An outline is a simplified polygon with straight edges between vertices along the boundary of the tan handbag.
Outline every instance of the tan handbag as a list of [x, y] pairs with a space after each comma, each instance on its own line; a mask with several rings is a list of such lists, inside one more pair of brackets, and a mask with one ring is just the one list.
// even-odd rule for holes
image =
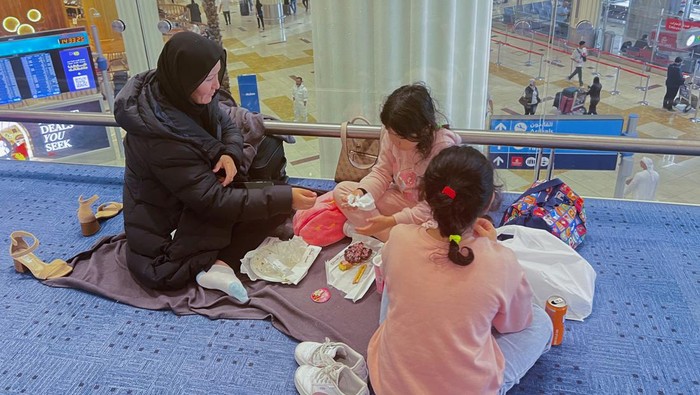
[[335, 174], [335, 181], [359, 181], [371, 171], [371, 169], [377, 161], [379, 155], [380, 143], [380, 139], [359, 139], [347, 137], [347, 124], [353, 124], [357, 121], [361, 121], [370, 126], [369, 121], [363, 117], [357, 116], [348, 121], [341, 123], [340, 133], [342, 146]]

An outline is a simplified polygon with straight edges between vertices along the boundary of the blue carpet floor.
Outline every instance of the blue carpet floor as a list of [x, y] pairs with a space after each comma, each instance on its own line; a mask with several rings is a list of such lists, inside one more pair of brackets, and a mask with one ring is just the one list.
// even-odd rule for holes
[[[17, 274], [7, 253], [11, 230], [32, 231], [42, 242], [36, 254], [45, 260], [67, 258], [91, 246], [100, 237], [122, 231], [121, 216], [102, 223], [104, 228], [93, 237], [82, 237], [75, 217], [78, 195], [100, 194], [100, 202], [121, 201], [121, 169], [113, 168], [0, 161], [0, 250], [0, 313], [0, 394], [294, 394], [293, 374], [297, 366], [292, 355], [296, 342], [274, 329], [268, 321], [212, 320], [199, 316], [177, 316], [168, 311], [151, 311], [135, 308], [80, 291], [47, 287], [28, 275]], [[564, 343], [543, 356], [511, 394], [700, 394], [700, 207], [588, 199], [586, 205], [589, 218], [589, 236], [580, 252], [598, 272], [593, 314], [583, 323], [567, 322]], [[317, 181], [303, 181], [307, 187], [320, 188], [323, 184]]]

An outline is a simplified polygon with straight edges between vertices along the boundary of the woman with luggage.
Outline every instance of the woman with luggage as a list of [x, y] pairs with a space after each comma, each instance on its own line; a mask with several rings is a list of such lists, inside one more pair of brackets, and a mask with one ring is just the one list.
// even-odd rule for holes
[[590, 103], [589, 108], [587, 114], [592, 115], [597, 115], [597, 105], [600, 101], [600, 96], [602, 89], [602, 85], [600, 81], [599, 77], [596, 76], [593, 80], [593, 84], [589, 86], [588, 92], [587, 92], [590, 98]]
[[525, 111], [525, 115], [534, 115], [537, 109], [537, 106], [541, 101], [536, 83], [534, 79], [529, 79], [529, 85], [525, 88], [523, 96], [521, 97], [520, 102], [523, 106]]

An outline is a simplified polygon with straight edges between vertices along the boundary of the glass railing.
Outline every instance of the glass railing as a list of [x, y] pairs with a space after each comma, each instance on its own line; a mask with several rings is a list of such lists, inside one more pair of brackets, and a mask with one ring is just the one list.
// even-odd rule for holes
[[[509, 132], [486, 130], [453, 130], [461, 136], [464, 143], [478, 146], [492, 161], [507, 191], [522, 192], [536, 179], [560, 177], [582, 196], [606, 198], [638, 198], [626, 183], [642, 170], [642, 158], [647, 166], [651, 163], [660, 176], [654, 200], [672, 203], [700, 204], [700, 179], [697, 175], [700, 152], [700, 141], [656, 138], [643, 138], [619, 136]], [[0, 122], [21, 124], [27, 129], [46, 131], [42, 136], [57, 136], [43, 138], [39, 144], [30, 143], [34, 156], [28, 159], [61, 163], [77, 163], [122, 166], [124, 162], [120, 146], [121, 133], [112, 115], [95, 113], [37, 112], [0, 110]], [[266, 120], [265, 125], [268, 134], [335, 139], [340, 138], [340, 125], [327, 123], [294, 123]], [[59, 146], [84, 147], [97, 141], [104, 143], [105, 134], [109, 140], [109, 146], [72, 155], [43, 155], [54, 142]], [[380, 126], [349, 125], [348, 137], [378, 139]], [[335, 163], [338, 156], [324, 158], [323, 151], [319, 163]], [[310, 178], [308, 174], [292, 170], [287, 173], [293, 177]], [[567, 168], [557, 168], [558, 162]], [[80, 129], [80, 135], [71, 136]]]

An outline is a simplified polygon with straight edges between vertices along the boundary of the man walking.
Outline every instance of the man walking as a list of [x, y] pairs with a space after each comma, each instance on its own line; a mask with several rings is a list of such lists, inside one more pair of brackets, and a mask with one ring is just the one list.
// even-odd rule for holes
[[302, 77], [297, 76], [295, 79], [295, 84], [292, 91], [292, 95], [294, 112], [294, 122], [307, 122], [307, 110], [308, 92], [307, 88], [303, 85], [303, 81]]
[[223, 14], [225, 22], [227, 26], [231, 24], [231, 7], [233, 0], [218, 0], [219, 12]]
[[578, 78], [580, 86], [583, 86], [582, 69], [584, 64], [587, 60], [587, 50], [585, 47], [585, 41], [580, 41], [578, 47], [573, 50], [571, 57], [575, 64], [575, 68], [573, 72], [568, 76], [567, 80], [571, 81], [574, 75], [578, 74]]
[[674, 63], [669, 64], [667, 71], [667, 77], [665, 82], [666, 86], [666, 93], [663, 100], [663, 108], [673, 112], [673, 103], [675, 98], [678, 93], [680, 86], [684, 84], [685, 80], [681, 71], [682, 57], [676, 57]]

